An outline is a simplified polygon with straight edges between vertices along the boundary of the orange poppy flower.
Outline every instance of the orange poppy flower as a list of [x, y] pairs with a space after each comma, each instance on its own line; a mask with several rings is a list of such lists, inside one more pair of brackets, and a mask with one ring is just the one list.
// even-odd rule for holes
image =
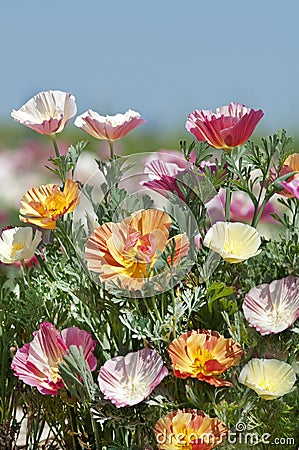
[[171, 219], [165, 212], [154, 209], [149, 209], [136, 212], [129, 217], [118, 223], [109, 222], [101, 226], [94, 231], [86, 243], [85, 256], [89, 269], [100, 274], [100, 280], [103, 282], [114, 279], [118, 279], [122, 282], [122, 286], [134, 290], [141, 288], [146, 278], [152, 277], [154, 273], [153, 267], [163, 252], [170, 246], [174, 245], [174, 250], [173, 255], [168, 256], [168, 265], [175, 265], [179, 259], [187, 254], [189, 249], [189, 240], [185, 234], [180, 234], [169, 239], [169, 229], [172, 223]]
[[56, 221], [65, 214], [73, 212], [79, 202], [78, 189], [78, 184], [70, 179], [67, 179], [63, 191], [55, 184], [43, 185], [37, 188], [34, 187], [26, 192], [21, 201], [20, 215], [20, 220], [26, 223], [30, 223], [46, 229], [56, 229]]
[[196, 378], [215, 386], [232, 386], [230, 382], [218, 377], [230, 368], [238, 364], [243, 354], [243, 351], [240, 345], [230, 338], [225, 338], [216, 331], [206, 330], [194, 330], [185, 333], [171, 343], [168, 349], [169, 354], [173, 364], [174, 375], [179, 378]]
[[211, 418], [201, 410], [191, 409], [174, 410], [162, 418], [155, 424], [154, 428], [158, 449], [163, 450], [210, 450], [221, 444], [225, 440], [228, 433], [227, 427], [223, 422], [216, 418]]

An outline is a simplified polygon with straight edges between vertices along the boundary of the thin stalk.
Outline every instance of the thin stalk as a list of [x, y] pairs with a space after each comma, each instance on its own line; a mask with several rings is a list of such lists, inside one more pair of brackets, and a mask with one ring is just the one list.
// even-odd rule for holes
[[113, 159], [114, 159], [114, 147], [113, 149], [114, 142], [109, 140], [108, 140], [110, 151], [110, 158]]
[[[263, 190], [263, 186], [265, 182], [265, 178], [264, 178], [260, 189], [257, 201], [257, 204], [255, 205], [254, 214], [252, 222], [252, 226], [254, 227], [256, 226], [261, 215], [259, 215], [259, 212], [262, 206], [262, 204], [260, 208], [260, 203]], [[258, 216], [258, 220], [257, 219]], [[264, 210], [264, 207], [263, 208]], [[262, 211], [263, 213], [263, 210]]]
[[25, 264], [24, 260], [21, 260], [21, 264], [23, 276], [24, 281], [27, 282], [28, 287], [30, 287], [31, 283], [28, 271], [28, 269]]
[[[84, 271], [90, 280], [94, 283], [94, 281], [91, 277], [89, 272], [84, 263], [75, 246], [69, 237], [64, 228], [61, 222], [58, 219], [57, 224], [57, 226], [63, 235], [63, 236], [70, 246], [75, 253]], [[57, 237], [60, 242], [61, 244], [59, 237]], [[62, 243], [63, 247], [65, 246]]]
[[259, 209], [256, 209], [252, 222], [251, 226], [254, 227], [256, 227], [260, 219], [265, 207], [267, 202], [269, 201], [271, 197], [268, 197], [266, 196], [261, 204]]
[[292, 224], [294, 228], [297, 227], [298, 217], [299, 207], [299, 203], [296, 197], [295, 200], [295, 205], [294, 210], [292, 210], [293, 213]]
[[95, 440], [96, 450], [101, 450], [102, 448], [100, 440], [99, 430], [97, 424], [97, 423], [92, 415], [91, 411], [90, 410], [90, 415], [91, 419], [92, 427], [94, 434]]
[[53, 144], [55, 152], [56, 157], [60, 157], [60, 154], [59, 149], [57, 144], [56, 135], [55, 133], [51, 135], [51, 137]]
[[[70, 416], [71, 436], [72, 446], [74, 450], [76, 450], [78, 447], [78, 441], [76, 435], [77, 431], [76, 422], [76, 417], [72, 406], [68, 405], [69, 414]], [[71, 397], [69, 393], [67, 393], [67, 394], [69, 398]], [[80, 447], [82, 448], [81, 445]]]
[[225, 221], [228, 222], [230, 221], [230, 211], [231, 197], [231, 193], [230, 186], [228, 186], [225, 191], [226, 195], [225, 196]]

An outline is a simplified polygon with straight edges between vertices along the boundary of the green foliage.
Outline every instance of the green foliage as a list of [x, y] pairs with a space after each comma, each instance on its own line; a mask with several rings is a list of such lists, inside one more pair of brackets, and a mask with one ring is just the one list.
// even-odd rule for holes
[[71, 175], [73, 179], [76, 166], [79, 158], [82, 152], [86, 147], [88, 145], [88, 141], [81, 141], [74, 146], [70, 146], [67, 153], [63, 155], [52, 157], [48, 160], [53, 164], [54, 168], [48, 167], [49, 170], [55, 174], [61, 179], [63, 183], [67, 180], [67, 175], [71, 170]]
[[[291, 275], [299, 276], [298, 199], [280, 199], [286, 211], [275, 215], [282, 225], [280, 238], [262, 239], [260, 254], [239, 264], [229, 264], [202, 244], [199, 250], [192, 245], [198, 231], [203, 237], [210, 224], [205, 205], [221, 187], [247, 192], [254, 206], [253, 226], [259, 223], [263, 207], [280, 187], [279, 171], [289, 152], [290, 140], [283, 131], [260, 141], [259, 145], [250, 142], [215, 161], [215, 172], [199, 165], [209, 157], [210, 148], [204, 143], [181, 143], [181, 150], [187, 161], [195, 151], [195, 166], [176, 180], [185, 200], [180, 199], [176, 192], [168, 192], [169, 214], [173, 221], [169, 237], [185, 231], [191, 243], [192, 268], [188, 262], [180, 260], [170, 281], [168, 273], [158, 276], [162, 268], [171, 270], [175, 263], [175, 246], [168, 244], [154, 265], [148, 268], [148, 274], [157, 276], [144, 282], [144, 297], [125, 290], [118, 279], [104, 285], [98, 284], [99, 275], [90, 272], [84, 259], [85, 233], [82, 222], [73, 225], [72, 215], [60, 218], [54, 231], [44, 232], [44, 241], [38, 255], [38, 265], [32, 268], [24, 267], [0, 270], [0, 447], [13, 450], [22, 422], [27, 421], [28, 438], [27, 449], [37, 449], [46, 423], [50, 430], [44, 448], [152, 450], [156, 448], [153, 427], [157, 420], [177, 408], [197, 408], [224, 421], [238, 439], [244, 438], [237, 425], [241, 423], [260, 437], [265, 433], [271, 433], [271, 439], [294, 437], [295, 443], [286, 448], [295, 449], [298, 444], [298, 416], [299, 406], [298, 389], [282, 398], [272, 401], [263, 400], [254, 392], [238, 382], [241, 367], [253, 357], [272, 357], [286, 361], [298, 368], [298, 322], [278, 335], [262, 336], [246, 322], [242, 308], [244, 296], [252, 287]], [[10, 365], [16, 349], [32, 340], [32, 335], [43, 321], [50, 321], [58, 329], [76, 326], [90, 332], [98, 343], [95, 353], [99, 366], [93, 374], [84, 358], [82, 348], [71, 347], [58, 367], [65, 386], [56, 397], [44, 395], [20, 381], [13, 375]], [[244, 350], [244, 356], [239, 366], [230, 368], [222, 377], [233, 383], [231, 387], [216, 387], [194, 378], [181, 379], [174, 376], [168, 350], [169, 344], [183, 333], [199, 329], [214, 330], [239, 342]], [[131, 407], [116, 408], [100, 391], [97, 381], [98, 369], [109, 359], [146, 347], [157, 349], [170, 373], [144, 401]], [[82, 192], [89, 200], [100, 225], [110, 221], [119, 221], [136, 211], [153, 207], [153, 201], [149, 195], [129, 195], [121, 185], [121, 180], [132, 167], [128, 159], [115, 157], [111, 162], [97, 161], [103, 180], [96, 188], [85, 185]], [[70, 171], [73, 178], [78, 158], [88, 143], [80, 142], [75, 146], [70, 146], [66, 155], [51, 158], [52, 170], [64, 183]], [[94, 231], [94, 217], [89, 217], [88, 232]], [[221, 448], [231, 450], [237, 445], [227, 441]], [[239, 441], [239, 447], [245, 450], [251, 448], [250, 444]], [[271, 181], [270, 172], [274, 167], [277, 175], [275, 182]], [[261, 440], [255, 447], [262, 450], [268, 448]], [[102, 192], [100, 203], [94, 192], [97, 188]], [[15, 415], [22, 408], [21, 417]]]

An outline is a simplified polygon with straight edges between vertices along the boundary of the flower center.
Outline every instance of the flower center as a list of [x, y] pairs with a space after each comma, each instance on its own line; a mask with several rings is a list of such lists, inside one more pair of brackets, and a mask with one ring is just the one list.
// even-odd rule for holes
[[139, 399], [144, 396], [144, 397], [148, 395], [148, 390], [149, 388], [148, 383], [139, 381], [134, 378], [130, 377], [128, 377], [128, 379], [124, 385], [123, 386], [123, 390], [125, 394], [126, 397], [131, 400], [137, 398]]
[[20, 242], [17, 242], [13, 243], [13, 244], [11, 252], [11, 256], [14, 257], [18, 251], [23, 250], [25, 248], [25, 244]]
[[282, 310], [278, 308], [278, 307], [274, 305], [271, 311], [269, 311], [268, 315], [271, 320], [273, 324], [277, 325], [281, 325], [281, 323], [287, 323], [292, 320], [293, 315], [292, 314], [291, 312], [286, 310], [286, 308], [282, 309]]
[[53, 218], [58, 218], [63, 215], [68, 204], [64, 193], [60, 191], [56, 192], [45, 200], [45, 205], [50, 217]]
[[205, 367], [205, 363], [210, 360], [213, 359], [212, 353], [209, 350], [205, 349], [199, 349], [196, 358], [194, 359], [193, 368], [196, 374], [197, 373], [202, 373], [206, 374], [207, 372]]
[[224, 253], [232, 254], [235, 255], [239, 255], [241, 254], [243, 250], [243, 246], [242, 243], [238, 242], [232, 242], [226, 241], [223, 248]]
[[61, 376], [60, 376], [58, 371], [59, 371], [58, 365], [63, 362], [63, 358], [62, 357], [58, 357], [54, 364], [56, 365], [52, 365], [50, 368], [50, 371], [51, 381], [56, 384], [57, 383], [61, 380]]
[[192, 450], [193, 447], [190, 442], [195, 442], [193, 441], [197, 439], [197, 435], [196, 433], [193, 429], [189, 429], [185, 427], [178, 433], [173, 435], [171, 442], [173, 448], [179, 450]]
[[273, 391], [275, 388], [272, 382], [268, 379], [264, 378], [259, 384], [259, 388], [260, 388], [266, 391], [273, 392]]

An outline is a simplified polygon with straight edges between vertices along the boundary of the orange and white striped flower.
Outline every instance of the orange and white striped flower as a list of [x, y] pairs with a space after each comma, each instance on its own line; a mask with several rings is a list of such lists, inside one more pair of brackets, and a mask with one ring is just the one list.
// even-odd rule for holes
[[208, 231], [204, 240], [204, 245], [219, 254], [226, 261], [230, 263], [239, 263], [259, 254], [261, 250], [259, 250], [261, 242], [259, 234], [257, 230], [249, 225], [238, 222], [233, 223], [227, 222], [216, 222]]
[[119, 223], [110, 222], [103, 225], [96, 229], [88, 239], [85, 250], [85, 258], [90, 270], [98, 273], [102, 282], [118, 279], [122, 281], [122, 285], [132, 290], [140, 289], [146, 278], [153, 276], [153, 268], [164, 251], [170, 246], [174, 245], [174, 253], [168, 257], [168, 263], [175, 266], [180, 259], [188, 254], [189, 248], [189, 241], [186, 234], [179, 234], [169, 239], [169, 229], [172, 223], [171, 219], [167, 213], [155, 209], [139, 210]]
[[263, 359], [253, 358], [243, 368], [239, 376], [239, 381], [256, 392], [260, 397], [266, 400], [273, 400], [289, 393], [293, 390], [296, 379], [296, 374], [292, 366], [283, 361], [275, 359]]
[[20, 220], [26, 223], [30, 223], [46, 229], [55, 229], [57, 220], [65, 214], [73, 212], [79, 202], [78, 187], [77, 183], [67, 178], [63, 191], [55, 184], [43, 185], [37, 188], [34, 187], [26, 192], [21, 201], [20, 215]]
[[3, 231], [0, 240], [0, 262], [7, 264], [12, 264], [19, 261], [23, 261], [30, 260], [33, 256], [36, 249], [42, 237], [42, 233], [38, 230], [35, 231], [35, 234], [33, 238], [33, 229], [30, 227], [17, 227], [13, 228], [10, 228]]
[[173, 341], [168, 348], [168, 352], [172, 361], [174, 375], [179, 378], [196, 378], [215, 386], [231, 386], [232, 384], [228, 381], [219, 377], [230, 368], [238, 364], [243, 354], [241, 346], [231, 338], [225, 338], [216, 331], [206, 330], [194, 330], [185, 333]]
[[51, 90], [49, 91], [41, 92], [37, 94], [26, 103], [18, 110], [13, 110], [11, 114], [15, 121], [24, 125], [43, 135], [48, 135], [61, 132], [67, 123], [76, 113], [77, 109], [74, 95], [57, 90]]
[[211, 450], [218, 446], [225, 441], [228, 433], [227, 426], [223, 422], [216, 418], [211, 418], [201, 410], [191, 409], [182, 409], [173, 411], [160, 419], [154, 426], [154, 431], [158, 448], [160, 450]]

